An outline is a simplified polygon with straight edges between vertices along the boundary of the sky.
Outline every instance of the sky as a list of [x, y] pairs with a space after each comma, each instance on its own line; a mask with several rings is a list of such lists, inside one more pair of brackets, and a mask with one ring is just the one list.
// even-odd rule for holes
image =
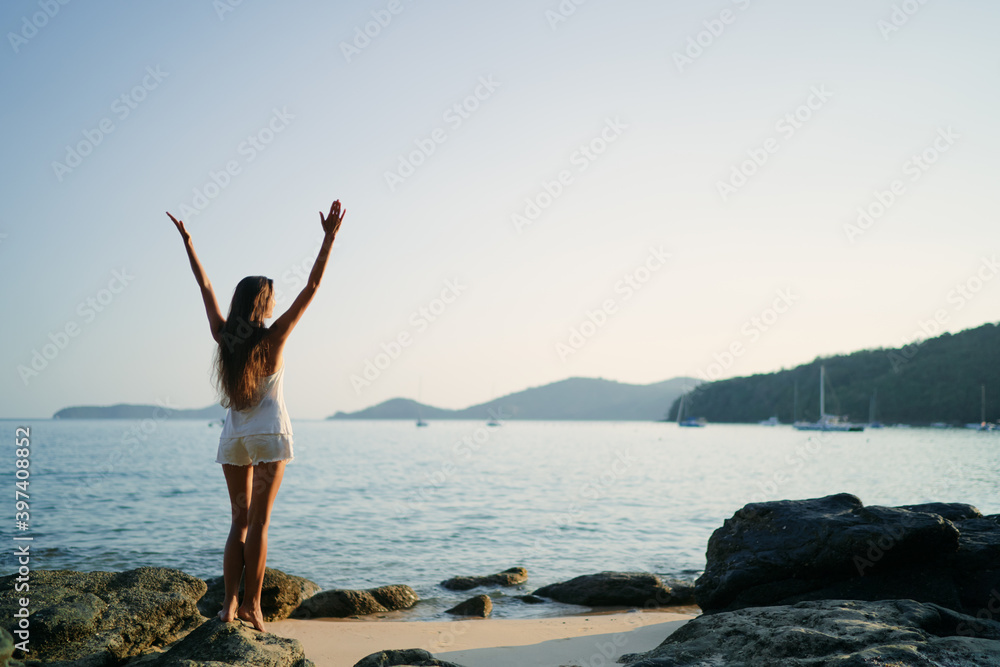
[[990, 1], [846, 0], [817, 4], [785, 0], [465, 2], [382, 0], [348, 3], [239, 1], [86, 3], [67, 0], [16, 0], [0, 8], [4, 196], [0, 202], [0, 278], [5, 282], [0, 418], [45, 418], [65, 406], [144, 403], [196, 409], [218, 401], [210, 376], [214, 344], [182, 243], [165, 210], [184, 220], [225, 315], [236, 283], [247, 274], [274, 278], [280, 315], [301, 288], [323, 236], [318, 214], [338, 198], [348, 210], [319, 291], [285, 347], [285, 398], [292, 418], [317, 419], [401, 396], [452, 409], [574, 376], [644, 384], [681, 376], [717, 379], [780, 370], [827, 355], [901, 345], [923, 336], [1000, 321], [996, 232], [1000, 89], [999, 4]]

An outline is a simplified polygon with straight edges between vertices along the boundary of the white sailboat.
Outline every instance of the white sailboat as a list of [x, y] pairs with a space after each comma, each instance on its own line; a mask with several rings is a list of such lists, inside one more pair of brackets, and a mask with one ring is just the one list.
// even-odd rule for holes
[[842, 422], [838, 416], [831, 415], [827, 415], [825, 411], [825, 366], [821, 365], [820, 382], [820, 419], [816, 422], [795, 422], [793, 425], [795, 429], [805, 431], [863, 431], [865, 427], [861, 424], [853, 424], [849, 422]]
[[981, 384], [981, 423], [969, 423], [964, 426], [968, 429], [983, 431], [989, 431], [994, 430], [995, 425], [991, 424], [986, 421], [986, 405], [985, 384]]
[[429, 423], [422, 419], [421, 401], [422, 399], [422, 377], [418, 379], [418, 390], [417, 411], [418, 417], [416, 421], [416, 427], [427, 427]]
[[877, 393], [877, 389], [874, 389], [870, 402], [868, 428], [876, 429], [880, 429], [884, 427], [882, 423], [876, 419]]

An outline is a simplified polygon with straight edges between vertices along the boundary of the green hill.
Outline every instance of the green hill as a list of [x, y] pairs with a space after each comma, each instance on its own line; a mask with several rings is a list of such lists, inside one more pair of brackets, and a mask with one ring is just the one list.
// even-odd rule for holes
[[[987, 388], [986, 420], [995, 421], [1000, 415], [1000, 326], [987, 324], [977, 328], [924, 340], [903, 348], [865, 350], [846, 355], [818, 358], [811, 363], [775, 373], [735, 378], [702, 384], [685, 398], [685, 416], [703, 416], [710, 422], [746, 423], [759, 421], [776, 414], [783, 424], [799, 419], [813, 421], [819, 417], [819, 384], [820, 366], [825, 365], [828, 382], [825, 412], [848, 417], [851, 421], [868, 422], [870, 398], [877, 389], [876, 419], [885, 423], [927, 424], [944, 421], [956, 425], [980, 421], [982, 384]], [[671, 419], [676, 417], [679, 400], [670, 407]], [[793, 415], [796, 384], [798, 397], [798, 415]]]

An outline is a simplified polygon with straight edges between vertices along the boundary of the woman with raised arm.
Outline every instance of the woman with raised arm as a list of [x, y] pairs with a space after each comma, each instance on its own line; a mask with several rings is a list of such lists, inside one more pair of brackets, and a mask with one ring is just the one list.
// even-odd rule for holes
[[[222, 404], [228, 411], [220, 440], [216, 462], [222, 465], [232, 509], [231, 529], [225, 546], [223, 562], [225, 597], [219, 617], [224, 623], [238, 619], [251, 623], [258, 631], [264, 631], [260, 597], [266, 559], [268, 526], [272, 507], [282, 479], [285, 463], [293, 459], [291, 423], [283, 399], [283, 350], [289, 335], [313, 298], [322, 278], [330, 250], [345, 214], [338, 199], [333, 203], [328, 215], [320, 214], [324, 238], [307, 283], [288, 309], [268, 328], [263, 321], [273, 316], [275, 300], [272, 280], [261, 276], [245, 277], [235, 288], [227, 318], [223, 318], [211, 285], [195, 253], [191, 239], [182, 222], [167, 213], [181, 235], [206, 308], [212, 335], [217, 343], [214, 370]], [[245, 570], [244, 600], [239, 605], [238, 590]]]

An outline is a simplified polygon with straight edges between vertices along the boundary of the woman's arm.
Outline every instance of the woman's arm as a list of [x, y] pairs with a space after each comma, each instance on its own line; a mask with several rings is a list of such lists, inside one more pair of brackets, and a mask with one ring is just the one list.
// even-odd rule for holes
[[324, 238], [306, 284], [287, 311], [280, 316], [269, 328], [272, 339], [279, 347], [283, 345], [291, 331], [304, 313], [307, 307], [313, 298], [319, 286], [328, 261], [329, 253], [343, 219], [346, 214], [346, 208], [342, 212], [340, 203], [338, 199], [333, 204], [327, 217], [320, 211], [321, 222], [324, 232]]
[[193, 272], [199, 285], [209, 321], [213, 337], [217, 342], [225, 321], [220, 310], [210, 282], [194, 250], [190, 235], [186, 230], [182, 221], [178, 220], [168, 212], [167, 214], [174, 223], [181, 235], [184, 242]]

